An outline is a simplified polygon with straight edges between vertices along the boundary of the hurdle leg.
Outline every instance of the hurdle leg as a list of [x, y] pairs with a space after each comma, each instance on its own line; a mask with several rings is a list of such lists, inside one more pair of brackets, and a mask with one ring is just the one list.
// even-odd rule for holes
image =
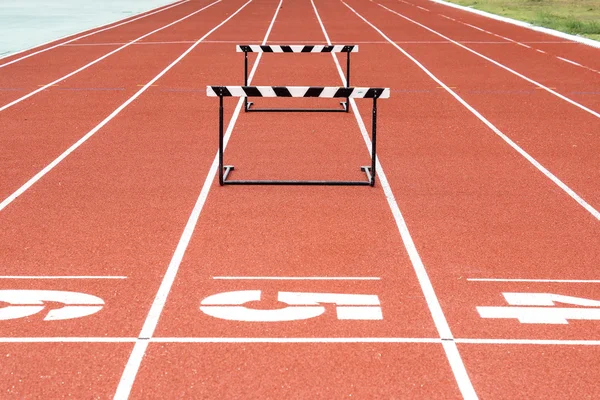
[[376, 170], [376, 131], [377, 109], [377, 97], [373, 97], [372, 120], [372, 140], [371, 159], [372, 157], [371, 164], [371, 173], [370, 186], [374, 186], [375, 182]]
[[[347, 52], [346, 81], [346, 87], [350, 87], [350, 52], [351, 51]], [[350, 107], [349, 98], [346, 98], [346, 111], [348, 114]]]
[[223, 166], [223, 96], [219, 94], [219, 182], [222, 187], [224, 185]]
[[[244, 86], [248, 86], [248, 52], [244, 51]], [[247, 112], [251, 106], [252, 102], [249, 102], [247, 97], [245, 97], [244, 100], [244, 111]]]

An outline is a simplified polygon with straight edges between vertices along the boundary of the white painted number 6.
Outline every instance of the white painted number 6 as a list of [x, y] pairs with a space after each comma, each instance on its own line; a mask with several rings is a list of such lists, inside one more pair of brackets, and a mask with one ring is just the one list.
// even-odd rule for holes
[[77, 318], [93, 314], [102, 309], [104, 302], [102, 299], [92, 295], [76, 292], [48, 290], [0, 290], [0, 302], [10, 303], [8, 306], [0, 308], [0, 320], [6, 320], [22, 318], [30, 316], [40, 312], [45, 308], [44, 302], [57, 302], [65, 304], [65, 307], [50, 310], [44, 319], [45, 321], [54, 320], [63, 320]]
[[200, 310], [206, 314], [217, 318], [234, 321], [255, 322], [277, 322], [303, 320], [316, 317], [322, 315], [326, 309], [322, 304], [336, 304], [337, 319], [344, 320], [379, 320], [383, 319], [378, 296], [374, 295], [322, 293], [288, 292], [278, 292], [278, 301], [288, 304], [288, 307], [276, 309], [256, 309], [245, 307], [244, 303], [261, 300], [261, 290], [247, 290], [220, 293], [205, 298], [201, 303]]

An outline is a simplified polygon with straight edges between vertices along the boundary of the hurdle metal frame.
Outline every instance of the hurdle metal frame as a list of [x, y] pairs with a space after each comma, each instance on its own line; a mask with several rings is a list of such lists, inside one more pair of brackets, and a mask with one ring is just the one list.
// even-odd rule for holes
[[[383, 88], [322, 87], [285, 87], [229, 86], [207, 86], [207, 96], [219, 96], [219, 148], [218, 152], [219, 184], [224, 185], [303, 185], [356, 186], [374, 186], [376, 173], [376, 154], [377, 98], [389, 98], [389, 89]], [[283, 97], [313, 97], [336, 98], [373, 98], [372, 106], [371, 159], [371, 166], [361, 166], [360, 170], [366, 174], [367, 180], [363, 181], [310, 180], [228, 180], [230, 173], [235, 169], [233, 165], [224, 165], [224, 113], [223, 97], [279, 97], [277, 93], [294, 91], [294, 89], [307, 91], [301, 96], [288, 95]], [[264, 95], [269, 89], [274, 95]], [[329, 91], [330, 95], [322, 95], [324, 91]]]
[[[358, 45], [236, 45], [236, 52], [244, 52], [244, 86], [248, 87], [248, 52], [275, 53], [347, 53], [346, 68], [346, 88], [350, 88], [350, 53], [358, 51]], [[244, 101], [244, 111], [247, 112], [344, 112], [348, 113], [350, 108], [348, 97], [345, 102], [339, 102], [343, 109], [313, 109], [293, 108], [289, 109], [279, 108], [250, 108], [254, 103], [248, 101], [247, 96]], [[303, 47], [301, 51], [294, 51], [291, 49]], [[281, 51], [273, 51], [273, 47], [281, 48]], [[321, 48], [320, 51], [314, 51], [315, 46]]]

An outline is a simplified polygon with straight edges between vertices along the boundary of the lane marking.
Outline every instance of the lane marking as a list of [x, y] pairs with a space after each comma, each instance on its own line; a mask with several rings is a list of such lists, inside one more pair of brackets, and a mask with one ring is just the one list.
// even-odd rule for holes
[[[376, 157], [376, 170], [385, 196], [393, 216], [405, 248], [407, 252], [438, 333], [443, 342], [443, 347], [453, 373], [460, 391], [465, 399], [474, 399], [478, 398], [456, 346], [452, 340], [453, 336], [425, 267], [410, 233], [379, 159]], [[354, 98], [349, 100], [356, 120], [369, 153], [372, 147], [372, 143]], [[313, 0], [310, 0], [326, 40], [330, 44], [330, 40]], [[334, 53], [331, 54], [343, 84], [346, 84], [345, 75]], [[372, 25], [342, 0], [345, 5], [364, 21]], [[389, 39], [381, 34], [385, 39]]]
[[[503, 36], [497, 34], [481, 28], [471, 24], [465, 22], [459, 21], [455, 21], [457, 22], [470, 27], [472, 28], [486, 33], [506, 40], [507, 41], [527, 48], [532, 49], [532, 47], [525, 44]], [[460, 41], [462, 42], [460, 43], [468, 43], [466, 42]]]
[[510, 278], [467, 278], [467, 281], [482, 282], [528, 282], [551, 283], [600, 283], [600, 280], [594, 280], [572, 279], [532, 279]]
[[243, 322], [283, 322], [304, 320], [318, 317], [326, 313], [325, 304], [334, 306], [336, 314], [338, 320], [382, 320], [383, 317], [379, 299], [377, 295], [339, 293], [296, 292], [278, 292], [277, 296], [278, 304], [284, 303], [288, 306], [269, 309], [263, 308], [259, 309], [246, 307], [245, 303], [261, 301], [262, 297], [261, 290], [241, 290], [237, 291], [223, 292], [210, 295], [201, 301], [199, 310], [212, 317], [230, 321]]
[[127, 279], [127, 276], [45, 276], [23, 275], [5, 275], [0, 277], [0, 279], [58, 279]]
[[544, 54], [548, 54], [544, 51], [539, 49], [536, 49], [536, 51]]
[[[53, 49], [90, 36], [139, 20], [158, 13], [162, 12], [190, 1], [191, 0], [184, 0], [182, 1], [177, 1], [170, 5], [158, 7], [153, 11], [152, 9], [138, 14], [138, 17], [118, 24], [109, 26], [103, 29], [95, 30], [104, 26], [116, 23], [117, 21], [94, 28], [92, 28], [93, 32], [83, 35], [77, 37], [67, 41], [59, 43], [53, 46], [34, 52], [0, 65], [0, 68], [10, 65], [33, 56]], [[58, 41], [77, 34], [77, 33], [66, 36], [62, 38], [52, 40], [43, 44], [37, 45], [32, 48], [9, 54], [0, 58], [0, 59], [15, 55]], [[91, 30], [87, 29], [83, 32]]]
[[454, 21], [456, 21], [456, 19], [449, 17], [445, 15], [439, 14], [441, 16], [447, 19]]
[[[0, 212], [18, 197], [49, 172], [74, 151], [84, 143], [104, 126], [109, 122], [160, 78], [197, 46], [205, 37], [212, 33], [214, 29], [210, 31], [191, 46], [174, 61], [170, 64], [124, 103], [115, 110], [95, 127], [66, 150], [13, 193], [0, 203]], [[196, 11], [196, 13], [201, 11], [221, 1], [222, 0], [218, 0], [200, 10]]]
[[[179, 44], [190, 44], [195, 42], [192, 40], [183, 40], [181, 41], [149, 41], [137, 42], [132, 45], [156, 45]], [[68, 47], [105, 46], [119, 46], [127, 43], [125, 42], [116, 42], [112, 43], [75, 43], [64, 45]], [[452, 44], [446, 40], [432, 41], [421, 41], [413, 40], [411, 41], [396, 41], [396, 43], [432, 44]], [[237, 44], [248, 40], [207, 40], [203, 42], [204, 44], [221, 43], [226, 43]], [[479, 44], [510, 44], [505, 41], [474, 41], [460, 41], [460, 43]], [[549, 41], [532, 41], [522, 43], [537, 44], [554, 44], [567, 43], [569, 42]], [[356, 44], [390, 44], [386, 41], [352, 41]], [[290, 42], [288, 41], [278, 41], [272, 40], [269, 42], [275, 44], [280, 43], [285, 44]], [[316, 44], [325, 44], [323, 43], [317, 43], [314, 41], [299, 41], [297, 42]], [[345, 44], [340, 42], [332, 44]], [[538, 51], [543, 52], [541, 50], [535, 49]]]
[[[217, 172], [219, 158], [217, 153], [214, 158], [201, 190], [200, 194], [189, 217], [166, 272], [148, 313], [140, 334], [140, 338], [152, 338], [165, 305], [185, 253]], [[148, 339], [135, 344], [119, 382], [114, 398], [116, 400], [127, 399], [130, 393], [148, 345]], [[241, 96], [229, 122], [223, 141], [223, 148], [226, 148], [234, 126], [236, 122], [245, 99]], [[280, 0], [263, 40], [262, 44], [265, 45], [269, 36], [283, 1]], [[253, 0], [250, 0], [207, 34], [207, 36], [236, 15]], [[261, 52], [256, 58], [247, 81], [250, 83], [258, 67], [262, 54]], [[194, 45], [189, 50], [193, 49]]]
[[514, 142], [461, 97], [446, 85], [423, 65], [405, 50], [396, 44], [380, 30], [359, 14], [342, 0], [342, 3], [369, 25], [414, 63], [433, 80], [440, 85], [461, 104], [466, 108], [496, 134], [534, 166], [537, 169], [553, 182], [595, 218], [600, 221], [600, 212], [593, 207], [541, 164]]
[[[329, 343], [333, 344], [358, 343], [397, 343], [416, 344], [425, 343], [440, 344], [444, 341], [439, 338], [389, 337], [255, 337], [248, 337], [244, 338], [236, 337], [154, 337], [150, 339], [141, 339], [133, 337], [103, 337], [0, 337], [0, 343], [111, 343], [179, 343], [183, 344], [204, 343], [211, 343], [215, 344], [224, 343], [254, 343], [258, 344], [265, 343]], [[499, 338], [455, 338], [454, 342], [460, 344], [495, 345], [571, 346], [600, 346], [600, 340], [573, 340], [551, 339], [521, 339]]]
[[376, 277], [307, 277], [285, 277], [263, 276], [215, 276], [211, 279], [218, 280], [301, 280], [341, 280], [379, 280], [382, 278]]
[[467, 23], [461, 22], [459, 23], [461, 23], [477, 30], [488, 33], [490, 32], [488, 32], [483, 29], [473, 25]]
[[223, 0], [217, 0], [196, 11], [166, 25], [141, 36], [110, 52], [70, 73], [47, 84], [34, 91], [7, 104], [1, 107], [0, 108], [0, 112], [5, 110], [13, 106], [54, 85], [65, 80], [90, 67], [116, 53], [128, 47], [134, 43], [142, 39], [178, 23], [193, 16], [222, 1]]
[[553, 345], [576, 346], [600, 346], [600, 340], [569, 340], [537, 339], [507, 339], [463, 338], [457, 339], [454, 342], [468, 344], [483, 344], [506, 345]]
[[43, 319], [45, 321], [52, 321], [73, 319], [88, 316], [98, 312], [104, 307], [104, 301], [99, 297], [85, 293], [68, 291], [45, 290], [4, 289], [0, 291], [0, 303], [6, 303], [7, 305], [0, 308], [0, 321], [25, 318], [42, 312], [46, 307], [46, 302], [63, 304], [60, 308], [51, 308]]
[[[596, 321], [600, 320], [600, 301], [584, 298], [552, 293], [526, 292], [502, 292], [508, 306], [477, 306], [476, 309], [481, 318], [496, 319], [516, 319], [522, 324], [568, 324], [570, 320], [592, 320]], [[579, 306], [581, 307], [554, 307], [556, 303]]]
[[561, 56], [555, 56], [559, 59], [566, 62], [574, 65], [579, 66], [581, 67], [582, 65], [576, 62], [569, 60], [565, 58], [559, 57]]
[[429, 12], [430, 10], [426, 8], [419, 6], [415, 6], [418, 8]]
[[381, 4], [376, 3], [381, 7], [392, 13], [397, 15], [404, 19], [417, 25], [441, 37], [474, 54], [523, 79], [533, 84], [542, 88], [557, 97], [598, 118], [600, 118], [600, 113], [597, 112], [567, 97], [516, 71], [495, 60], [492, 59], [436, 31], [395, 11]]

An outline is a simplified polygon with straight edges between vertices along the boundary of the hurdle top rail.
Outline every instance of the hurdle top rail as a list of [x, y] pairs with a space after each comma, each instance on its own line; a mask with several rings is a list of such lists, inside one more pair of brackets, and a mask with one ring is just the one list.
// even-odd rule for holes
[[[350, 87], [350, 53], [358, 52], [358, 45], [263, 45], [257, 45], [248, 44], [244, 45], [236, 45], [236, 52], [244, 52], [244, 86], [248, 86], [248, 53], [346, 53], [347, 55], [345, 87]], [[251, 111], [256, 112], [279, 112], [283, 111], [288, 112], [349, 112], [349, 97], [345, 102], [341, 102], [343, 109], [307, 109], [303, 108], [299, 109], [261, 108], [251, 108], [253, 103], [245, 99], [244, 106], [244, 111], [247, 112]]]
[[[376, 160], [376, 132], [377, 110], [376, 102], [378, 98], [390, 98], [390, 88], [343, 87], [283, 86], [207, 86], [207, 97], [219, 97], [219, 185], [232, 184], [267, 185], [301, 185], [374, 186], [375, 182]], [[373, 98], [372, 114], [371, 153], [371, 165], [359, 168], [367, 175], [367, 181], [316, 181], [286, 180], [282, 181], [268, 180], [227, 180], [228, 176], [234, 169], [232, 165], [224, 166], [223, 161], [224, 144], [223, 131], [223, 97], [304, 97], [337, 98]]]

